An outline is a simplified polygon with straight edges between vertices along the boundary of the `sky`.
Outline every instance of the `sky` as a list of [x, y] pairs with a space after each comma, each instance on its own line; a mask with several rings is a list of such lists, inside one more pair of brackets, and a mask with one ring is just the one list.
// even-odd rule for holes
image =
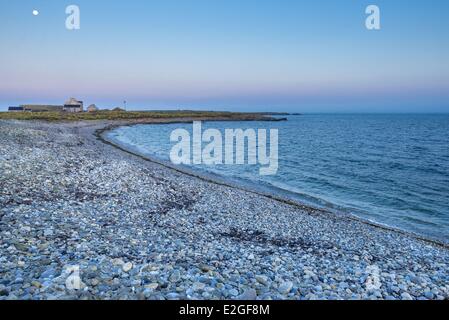
[[[126, 99], [128, 109], [198, 109], [246, 111], [329, 112], [449, 112], [449, 0], [308, 0], [126, 0], [22, 0], [18, 1], [0, 0], [0, 110], [12, 105], [35, 103], [61, 104], [71, 96], [103, 108], [121, 106]], [[365, 27], [366, 7], [372, 3], [380, 8], [381, 30], [369, 30]], [[77, 5], [80, 9], [80, 30], [66, 30], [67, 5]], [[40, 11], [37, 16], [32, 14], [34, 9]]]

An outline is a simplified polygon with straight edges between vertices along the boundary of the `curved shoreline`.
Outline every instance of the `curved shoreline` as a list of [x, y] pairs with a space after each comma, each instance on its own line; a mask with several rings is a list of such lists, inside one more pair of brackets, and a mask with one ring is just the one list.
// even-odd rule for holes
[[[347, 217], [246, 190], [187, 173], [118, 148], [97, 136], [102, 129], [120, 123], [107, 121], [61, 123], [0, 121], [0, 166], [2, 191], [0, 195], [0, 226], [2, 233], [0, 255], [4, 257], [1, 270], [0, 299], [40, 300], [45, 299], [154, 299], [297, 300], [383, 299], [394, 300], [443, 300], [449, 298], [449, 252], [446, 246]], [[82, 285], [78, 290], [66, 286], [69, 266], [78, 266]], [[379, 286], [371, 286], [373, 276], [378, 280]]]
[[[338, 215], [375, 227], [413, 237], [419, 240], [423, 241], [449, 249], [449, 243], [406, 230], [373, 221], [353, 214], [340, 211], [334, 212], [324, 208], [319, 208], [312, 205], [303, 203], [299, 200], [294, 199], [271, 193], [261, 191], [254, 188], [242, 186], [243, 184], [234, 183], [223, 178], [218, 174], [212, 176], [206, 172], [174, 165], [169, 162], [129, 149], [124, 146], [105, 137], [106, 133], [120, 127], [144, 124], [151, 125], [159, 125], [179, 123], [193, 123], [192, 119], [183, 121], [176, 120], [172, 121], [153, 123], [137, 123], [117, 124], [109, 125], [103, 128], [98, 129], [93, 133], [99, 140], [116, 148], [122, 151], [139, 157], [143, 159], [163, 166], [167, 168], [202, 180], [210, 183], [233, 188], [259, 195], [283, 203], [288, 204], [313, 213], [330, 214], [338, 217]], [[224, 121], [222, 120], [209, 120], [205, 119], [204, 121]], [[231, 121], [242, 121], [240, 120], [228, 120]]]

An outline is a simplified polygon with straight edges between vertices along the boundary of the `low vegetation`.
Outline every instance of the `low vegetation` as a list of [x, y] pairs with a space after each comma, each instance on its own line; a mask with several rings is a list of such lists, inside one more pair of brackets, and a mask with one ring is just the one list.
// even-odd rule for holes
[[184, 111], [182, 110], [176, 111], [107, 111], [75, 113], [59, 112], [0, 112], [0, 119], [31, 120], [58, 121], [78, 121], [101, 120], [142, 120], [149, 119], [172, 118], [210, 118], [248, 120], [267, 120], [272, 119], [265, 115], [254, 113], [213, 112], [211, 111]]

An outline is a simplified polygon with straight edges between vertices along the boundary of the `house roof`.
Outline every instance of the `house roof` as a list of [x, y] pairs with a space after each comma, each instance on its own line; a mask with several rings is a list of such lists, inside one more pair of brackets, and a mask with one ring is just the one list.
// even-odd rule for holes
[[84, 103], [82, 101], [78, 101], [78, 100], [74, 98], [70, 98], [66, 103], [65, 101], [65, 105], [79, 105]]

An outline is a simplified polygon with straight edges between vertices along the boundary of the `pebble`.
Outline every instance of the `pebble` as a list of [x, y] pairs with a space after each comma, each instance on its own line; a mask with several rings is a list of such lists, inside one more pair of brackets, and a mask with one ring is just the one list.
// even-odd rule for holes
[[152, 290], [156, 290], [159, 286], [159, 284], [157, 283], [149, 283], [151, 284], [145, 285], [146, 290], [147, 289]]
[[117, 266], [121, 266], [125, 264], [123, 260], [119, 258], [115, 258], [117, 259], [113, 259], [112, 264], [113, 262], [113, 265]]
[[412, 296], [408, 293], [406, 292], [405, 292], [401, 294], [402, 300], [413, 300]]
[[128, 263], [123, 264], [122, 268], [124, 272], [128, 272], [133, 268], [133, 264], [130, 262], [126, 262]]
[[232, 290], [229, 290], [229, 294], [232, 296], [238, 296], [239, 293], [238, 290], [234, 289], [230, 289]]
[[171, 274], [170, 279], [171, 282], [175, 283], [181, 280], [181, 275], [179, 271], [177, 270], [175, 271]]
[[256, 275], [255, 278], [257, 281], [258, 282], [264, 285], [268, 285], [268, 277], [263, 275]]
[[200, 266], [201, 271], [206, 272], [212, 271], [214, 268], [208, 265], [203, 265], [205, 264], [201, 265], [201, 268]]
[[195, 282], [194, 284], [193, 282], [192, 289], [195, 291], [201, 291], [207, 286], [203, 283], [199, 282]]
[[45, 279], [51, 278], [55, 277], [56, 270], [52, 268], [50, 268], [46, 270], [40, 275], [40, 278]]
[[242, 295], [239, 296], [239, 300], [246, 300], [250, 301], [258, 299], [257, 298], [257, 294], [255, 289], [248, 289], [244, 291]]
[[424, 295], [426, 298], [431, 300], [434, 299], [434, 294], [432, 292], [428, 291], [427, 290], [424, 294]]
[[282, 294], [286, 294], [290, 293], [290, 292], [293, 287], [293, 282], [289, 281], [285, 281], [287, 282], [284, 282], [279, 286], [278, 291]]

